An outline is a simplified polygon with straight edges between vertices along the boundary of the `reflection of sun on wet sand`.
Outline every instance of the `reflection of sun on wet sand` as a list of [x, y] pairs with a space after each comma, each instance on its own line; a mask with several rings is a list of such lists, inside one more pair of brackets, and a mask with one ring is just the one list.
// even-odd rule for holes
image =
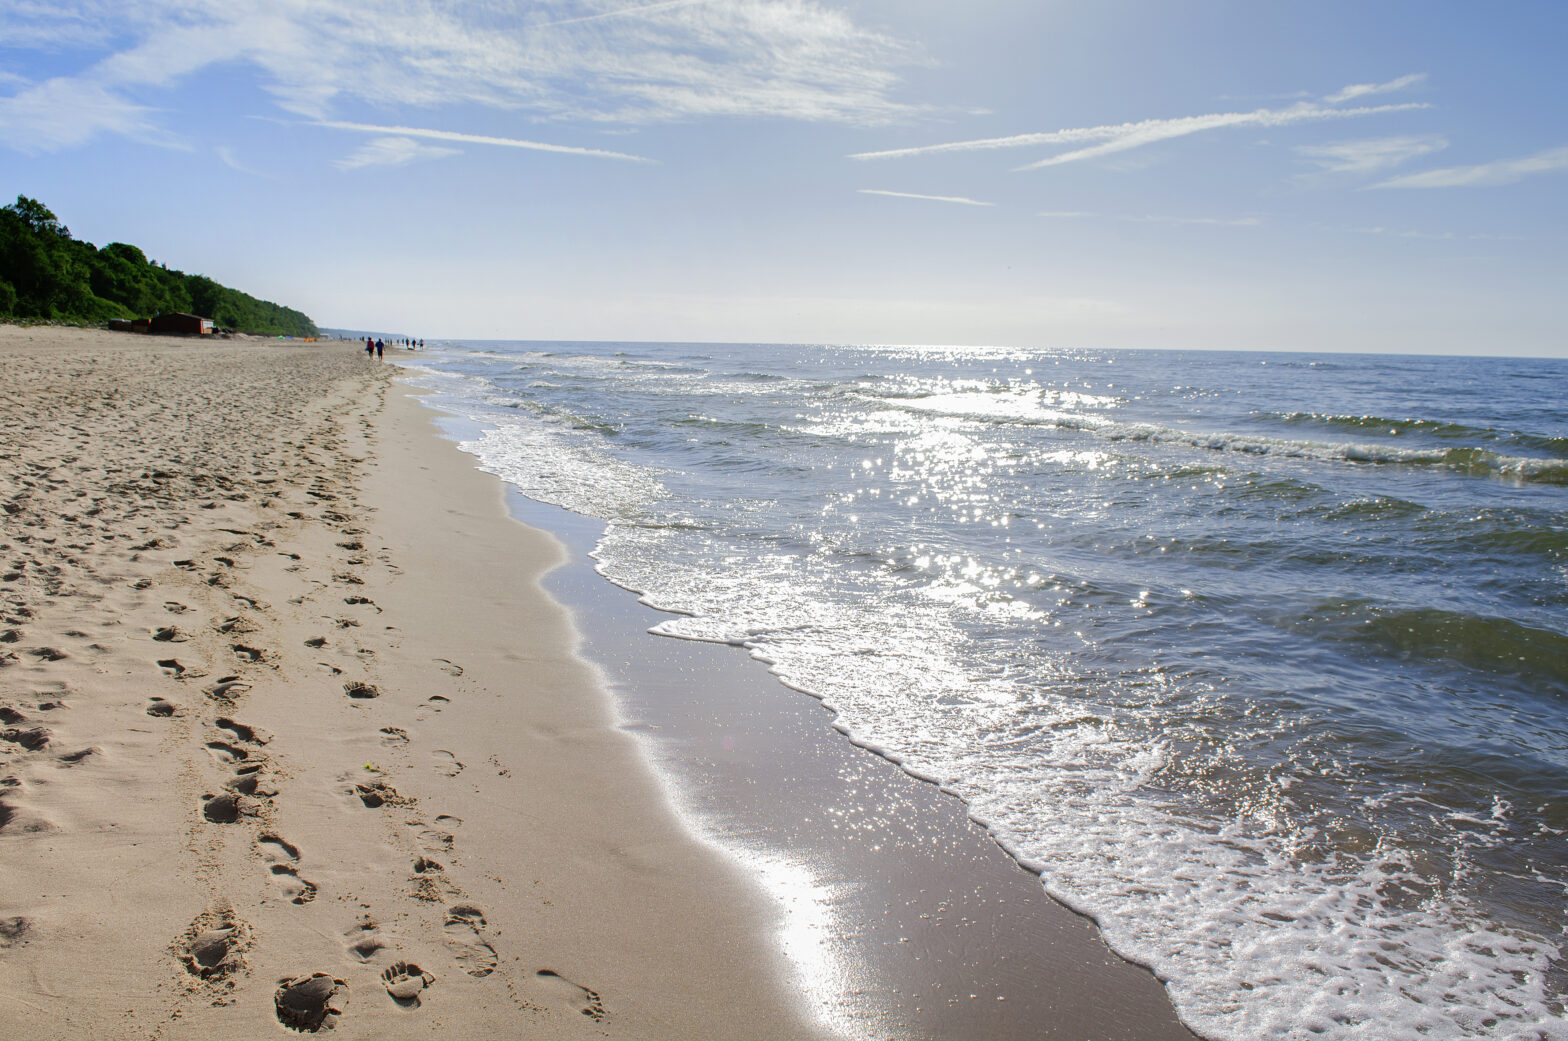
[[574, 657], [575, 633], [534, 582], [558, 552], [552, 540], [506, 519], [497, 486], [431, 433], [425, 414], [352, 345], [156, 340], [77, 330], [0, 328], [0, 803], [0, 1035], [31, 1038], [260, 1037], [277, 1030], [349, 1029], [353, 1036], [751, 1038], [811, 1036], [787, 971], [767, 940], [771, 911], [748, 882], [682, 833], [587, 668]]

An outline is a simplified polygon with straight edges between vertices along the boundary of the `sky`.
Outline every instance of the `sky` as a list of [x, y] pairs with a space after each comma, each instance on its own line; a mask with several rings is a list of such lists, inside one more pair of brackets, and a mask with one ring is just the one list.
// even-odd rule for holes
[[318, 324], [445, 338], [960, 344], [1029, 347], [1218, 348], [1568, 356], [1568, 3], [1561, 0], [1032, 0], [531, 0], [0, 0], [0, 195], [39, 198], [82, 240], [135, 243], [156, 260], [307, 312]]

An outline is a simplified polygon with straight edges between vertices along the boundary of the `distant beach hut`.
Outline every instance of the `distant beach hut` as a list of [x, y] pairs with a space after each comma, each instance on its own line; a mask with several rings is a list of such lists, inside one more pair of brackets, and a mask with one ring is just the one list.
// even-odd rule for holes
[[158, 334], [187, 334], [204, 335], [213, 333], [213, 320], [188, 313], [170, 313], [156, 316], [151, 319], [151, 332]]

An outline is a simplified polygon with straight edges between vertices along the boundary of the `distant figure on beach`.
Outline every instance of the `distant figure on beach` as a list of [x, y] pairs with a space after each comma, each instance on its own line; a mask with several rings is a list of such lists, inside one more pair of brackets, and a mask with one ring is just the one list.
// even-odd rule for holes
[[368, 335], [365, 339], [365, 349], [368, 357], [374, 357], [374, 342]]
[[378, 359], [384, 357], [384, 344], [382, 340], [378, 339], [375, 342], [375, 346], [376, 356]]

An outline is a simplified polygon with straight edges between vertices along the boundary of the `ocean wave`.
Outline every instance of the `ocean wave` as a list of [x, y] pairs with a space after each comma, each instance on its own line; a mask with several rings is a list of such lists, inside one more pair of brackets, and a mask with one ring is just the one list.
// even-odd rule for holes
[[1568, 698], [1568, 634], [1545, 628], [1526, 625], [1511, 619], [1469, 614], [1436, 608], [1400, 606], [1362, 598], [1331, 598], [1317, 602], [1289, 625], [1317, 636], [1365, 644], [1386, 656], [1423, 661], [1445, 661], [1484, 671], [1514, 674], [1540, 681], [1539, 692]]
[[1466, 439], [1470, 440], [1503, 436], [1496, 430], [1448, 421], [1413, 418], [1396, 419], [1370, 415], [1330, 414], [1314, 412], [1295, 411], [1291, 412], [1253, 412], [1254, 417], [1295, 426], [1321, 426], [1358, 432], [1365, 431], [1396, 436], [1404, 434], [1419, 433], [1438, 438]]
[[1368, 465], [1439, 467], [1469, 476], [1552, 486], [1568, 486], [1568, 461], [1503, 454], [1476, 447], [1432, 448], [1398, 447], [1382, 443], [1299, 440], [1230, 432], [1201, 433], [1155, 423], [1118, 421], [1106, 416], [1051, 409], [1021, 397], [998, 399], [947, 395], [942, 397], [899, 401], [883, 399], [890, 407], [940, 413], [980, 423], [1043, 426], [1102, 437], [1108, 440], [1176, 444], [1207, 451]]
[[1317, 426], [1356, 433], [1380, 433], [1391, 437], [1419, 435], [1439, 440], [1457, 440], [1494, 443], [1526, 450], [1544, 452], [1560, 459], [1568, 459], [1568, 436], [1532, 433], [1515, 430], [1471, 425], [1452, 421], [1415, 418], [1391, 418], [1368, 415], [1332, 414], [1299, 412], [1254, 412], [1254, 417], [1291, 426]]

